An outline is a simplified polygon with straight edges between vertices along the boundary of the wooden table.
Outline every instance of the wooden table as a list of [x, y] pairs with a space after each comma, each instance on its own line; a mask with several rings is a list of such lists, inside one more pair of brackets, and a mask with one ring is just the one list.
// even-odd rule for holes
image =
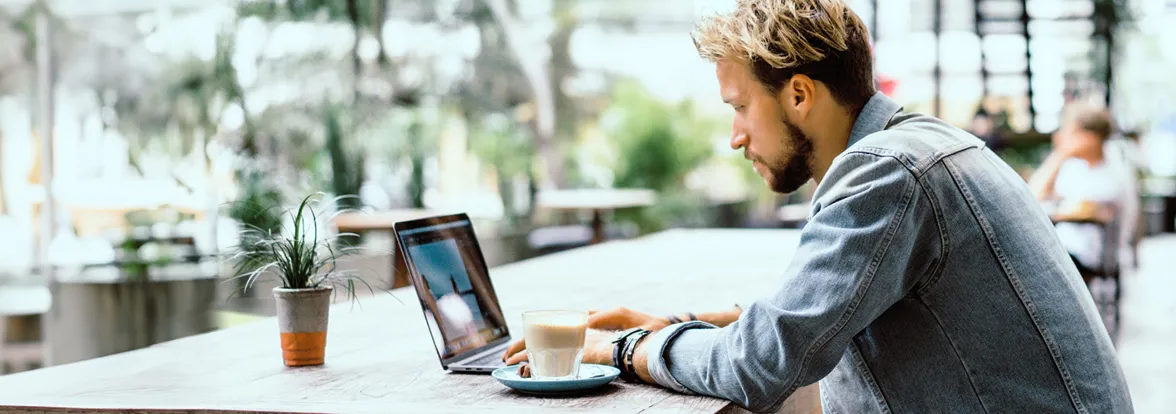
[[[539, 398], [513, 392], [487, 375], [445, 373], [441, 369], [414, 292], [404, 288], [363, 300], [358, 304], [337, 303], [332, 310], [328, 338], [326, 366], [288, 369], [282, 365], [275, 319], [271, 319], [93, 360], [0, 377], [0, 412], [30, 412], [110, 409], [115, 411], [156, 412], [164, 410], [238, 412], [247, 411], [312, 412], [509, 412], [706, 413], [743, 411], [733, 404], [714, 398], [676, 394], [658, 387], [615, 381], [597, 393], [579, 397]], [[520, 334], [520, 312], [528, 309], [562, 307], [603, 309], [621, 305], [656, 313], [726, 309], [736, 303], [745, 304], [777, 288], [800, 236], [793, 230], [731, 230], [673, 230], [635, 239], [605, 243], [497, 267], [490, 272], [512, 332]], [[791, 397], [782, 412], [819, 412], [816, 384], [802, 389]], [[674, 294], [647, 294], [670, 291]]]
[[573, 210], [580, 211], [587, 210], [592, 212], [592, 226], [593, 236], [591, 243], [595, 244], [606, 240], [603, 217], [603, 211], [625, 208], [650, 206], [656, 202], [656, 192], [648, 189], [565, 189], [561, 190], [546, 190], [536, 193], [536, 207], [561, 210]]

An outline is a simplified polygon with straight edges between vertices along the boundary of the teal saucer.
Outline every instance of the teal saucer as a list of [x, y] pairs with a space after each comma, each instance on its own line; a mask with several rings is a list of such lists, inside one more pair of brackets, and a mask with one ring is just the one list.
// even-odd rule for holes
[[581, 364], [578, 378], [563, 380], [542, 380], [519, 377], [518, 372], [519, 365], [513, 365], [500, 368], [493, 371], [492, 376], [506, 386], [520, 392], [539, 395], [566, 394], [588, 391], [608, 384], [620, 375], [620, 371], [616, 368], [608, 365], [588, 364]]

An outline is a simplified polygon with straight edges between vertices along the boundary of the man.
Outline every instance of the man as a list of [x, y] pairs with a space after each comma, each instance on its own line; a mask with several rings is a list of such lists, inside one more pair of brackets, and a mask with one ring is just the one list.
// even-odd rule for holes
[[[749, 305], [736, 320], [721, 327], [701, 315], [663, 327], [664, 320], [624, 310], [594, 316], [593, 326], [600, 329], [646, 326], [657, 330], [649, 335], [628, 331], [620, 349], [613, 341], [618, 334], [594, 331], [585, 346], [584, 361], [611, 365], [619, 348], [624, 371], [631, 365], [638, 379], [675, 390], [724, 398], [756, 412], [776, 411], [796, 388], [819, 381], [822, 405], [826, 413], [917, 412], [1131, 412], [1128, 390], [1110, 340], [1084, 284], [1024, 181], [975, 137], [931, 117], [900, 112], [899, 105], [874, 90], [867, 31], [858, 17], [840, 0], [740, 0], [734, 12], [701, 22], [693, 37], [701, 56], [715, 62], [722, 98], [735, 109], [731, 148], [742, 150], [773, 191], [787, 193], [813, 178], [817, 181], [810, 218], [780, 290]], [[512, 364], [526, 359], [519, 342], [504, 356]], [[725, 311], [709, 318], [731, 320]], [[642, 339], [629, 345], [628, 336]]]

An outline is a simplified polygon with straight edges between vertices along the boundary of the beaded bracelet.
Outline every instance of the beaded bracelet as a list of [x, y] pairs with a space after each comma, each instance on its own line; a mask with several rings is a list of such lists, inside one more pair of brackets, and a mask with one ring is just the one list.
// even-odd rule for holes
[[[671, 314], [666, 317], [670, 320], [670, 324], [673, 324], [685, 322], [685, 321], [675, 315]], [[698, 320], [696, 315], [690, 312], [687, 312], [688, 320], [691, 321], [696, 321]]]

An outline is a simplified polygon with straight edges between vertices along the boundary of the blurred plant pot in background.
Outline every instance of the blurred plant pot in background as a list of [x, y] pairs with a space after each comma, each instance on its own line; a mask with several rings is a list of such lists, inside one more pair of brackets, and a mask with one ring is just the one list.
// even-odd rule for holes
[[46, 365], [58, 365], [90, 359], [137, 349], [168, 341], [215, 330], [212, 310], [216, 295], [216, 276], [184, 275], [162, 277], [149, 280], [87, 280], [80, 278], [57, 280], [50, 284], [54, 300], [51, 310], [42, 319], [46, 342]]

